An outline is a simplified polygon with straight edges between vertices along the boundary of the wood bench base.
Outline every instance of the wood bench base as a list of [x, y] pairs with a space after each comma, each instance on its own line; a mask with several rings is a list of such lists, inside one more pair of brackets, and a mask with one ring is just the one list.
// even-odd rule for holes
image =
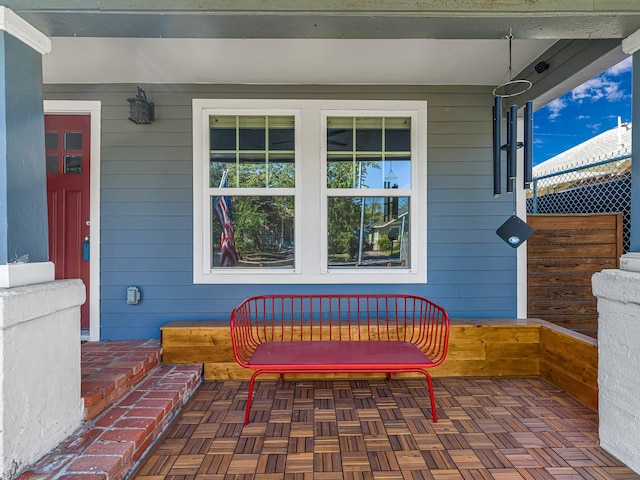
[[[444, 363], [429, 372], [434, 377], [452, 376], [469, 377], [542, 377], [593, 410], [597, 409], [598, 390], [597, 385], [597, 340], [537, 319], [522, 320], [496, 319], [454, 319], [451, 324], [448, 355]], [[228, 323], [220, 321], [173, 321], [161, 327], [164, 364], [204, 364], [204, 381], [249, 380], [253, 372], [238, 365], [234, 360]], [[306, 373], [291, 375], [290, 379], [347, 379], [384, 378], [386, 374], [338, 373]], [[279, 374], [266, 374], [259, 377], [265, 380], [278, 380]], [[393, 376], [400, 378], [420, 375], [416, 373], [398, 373]]]

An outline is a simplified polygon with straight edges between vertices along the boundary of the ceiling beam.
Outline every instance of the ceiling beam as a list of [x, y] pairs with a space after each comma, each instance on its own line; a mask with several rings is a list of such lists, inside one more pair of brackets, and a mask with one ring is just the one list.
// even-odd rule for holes
[[4, 4], [49, 36], [81, 36], [175, 38], [347, 38], [356, 39], [383, 38], [500, 39], [511, 31], [516, 39], [603, 38], [624, 38], [640, 29], [640, 2], [631, 0], [539, 0], [533, 1], [511, 0], [356, 0], [238, 0], [112, 0], [2, 0]]
[[355, 1], [333, 0], [254, 0], [174, 0], [159, 2], [155, 0], [109, 0], [108, 2], [96, 0], [4, 0], [3, 4], [10, 8], [24, 11], [109, 12], [189, 12], [223, 14], [246, 13], [265, 15], [291, 14], [296, 15], [315, 15], [319, 14], [340, 15], [350, 14], [361, 15], [382, 14], [386, 15], [439, 16], [454, 17], [471, 16], [510, 17], [514, 15], [549, 16], [574, 14], [584, 16], [640, 13], [640, 3], [632, 0], [539, 0], [533, 1], [511, 0], [457, 0], [453, 1], [439, 0], [395, 0], [391, 2], [383, 0], [361, 0]]

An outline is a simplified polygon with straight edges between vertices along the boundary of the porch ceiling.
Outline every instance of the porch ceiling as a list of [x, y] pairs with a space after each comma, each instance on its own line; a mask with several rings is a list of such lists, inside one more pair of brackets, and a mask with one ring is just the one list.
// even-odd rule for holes
[[[443, 1], [439, 0], [354, 1], [334, 0], [173, 0], [160, 3], [153, 0], [111, 0], [107, 2], [95, 0], [3, 0], [4, 4], [53, 39], [53, 50], [44, 60], [44, 83], [156, 83], [189, 82], [200, 83], [344, 84], [468, 84], [494, 86], [521, 72], [528, 71], [560, 40], [583, 40], [593, 42], [623, 38], [640, 29], [640, 3], [627, 0], [539, 0], [535, 2], [474, 0]], [[555, 84], [566, 90], [622, 59], [619, 46], [613, 54], [608, 50], [604, 61], [601, 49], [593, 54], [593, 67], [586, 67], [584, 61], [560, 73], [561, 65], [552, 64]], [[508, 43], [503, 37], [513, 31], [513, 74], [508, 73]]]

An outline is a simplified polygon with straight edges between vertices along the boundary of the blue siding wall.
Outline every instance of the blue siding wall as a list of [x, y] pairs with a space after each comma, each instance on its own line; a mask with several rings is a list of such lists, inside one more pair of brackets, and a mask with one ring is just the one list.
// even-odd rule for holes
[[43, 167], [44, 157], [44, 136], [42, 90], [42, 55], [8, 33], [0, 30], [0, 64], [2, 68], [0, 75], [0, 138], [0, 233], [0, 264], [15, 262], [48, 262], [48, 249], [45, 171]]
[[[135, 85], [47, 85], [45, 89], [45, 99], [101, 100], [103, 107], [102, 117], [101, 238], [101, 339], [158, 338], [160, 326], [172, 320], [187, 319], [211, 319], [228, 322], [231, 309], [249, 295], [274, 293], [336, 293], [341, 292], [366, 293], [374, 291], [423, 295], [444, 306], [452, 317], [514, 317], [516, 313], [516, 252], [496, 236], [495, 231], [513, 212], [513, 197], [508, 194], [494, 200], [492, 193], [491, 139], [493, 98], [489, 89], [482, 87], [417, 86], [409, 87], [321, 87], [166, 85], [142, 85], [149, 99], [156, 104], [156, 121], [150, 125], [136, 125], [128, 121], [128, 98], [135, 92]], [[283, 98], [289, 96], [300, 98], [401, 99], [427, 99], [428, 106], [428, 285], [335, 286], [329, 285], [192, 285], [192, 135], [191, 102], [193, 98]], [[126, 287], [136, 284], [141, 289], [143, 301], [138, 305], [126, 305]]]

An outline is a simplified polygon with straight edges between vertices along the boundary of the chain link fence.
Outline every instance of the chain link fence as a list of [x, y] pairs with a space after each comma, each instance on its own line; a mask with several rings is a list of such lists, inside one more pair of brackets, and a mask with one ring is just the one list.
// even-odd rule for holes
[[534, 176], [531, 188], [527, 192], [527, 213], [538, 214], [614, 213], [619, 212], [623, 214], [623, 249], [626, 254], [630, 249], [630, 214], [631, 192], [631, 149], [614, 158], [588, 163], [571, 168], [538, 176]]

